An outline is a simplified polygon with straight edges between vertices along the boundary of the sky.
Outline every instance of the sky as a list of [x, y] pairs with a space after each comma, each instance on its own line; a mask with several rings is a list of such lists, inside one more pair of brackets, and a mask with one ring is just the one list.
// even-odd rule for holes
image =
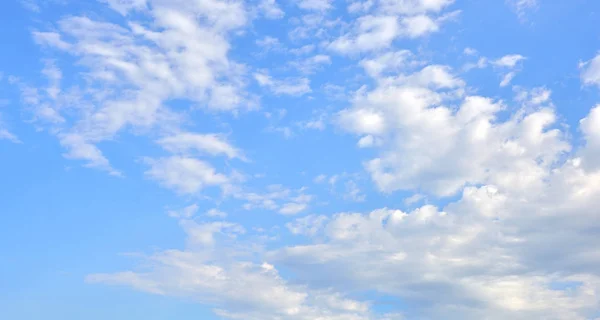
[[600, 42], [598, 1], [498, 0], [7, 0], [0, 3], [0, 318], [31, 320], [120, 319], [369, 320], [443, 319], [600, 319]]

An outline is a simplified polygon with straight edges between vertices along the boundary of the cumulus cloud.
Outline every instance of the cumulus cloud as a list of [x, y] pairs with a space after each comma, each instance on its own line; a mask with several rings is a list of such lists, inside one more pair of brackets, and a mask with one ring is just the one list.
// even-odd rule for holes
[[188, 194], [193, 194], [208, 186], [223, 186], [230, 181], [226, 175], [217, 172], [211, 165], [206, 162], [193, 158], [181, 156], [172, 156], [164, 158], [152, 159], [148, 158], [145, 160], [151, 168], [145, 174], [150, 178], [156, 180], [165, 187], [173, 189], [179, 193]]
[[[417, 39], [439, 31], [456, 13], [447, 13], [454, 0], [370, 0], [346, 2], [354, 20], [337, 16], [330, 0], [304, 0], [293, 3], [301, 16], [290, 17], [292, 46], [268, 35], [253, 43], [272, 56], [256, 65], [241, 64], [230, 55], [237, 36], [244, 36], [251, 18], [279, 19], [286, 15], [276, 0], [241, 1], [235, 0], [103, 0], [104, 4], [119, 14], [120, 24], [88, 16], [66, 16], [51, 29], [32, 33], [35, 41], [62, 59], [44, 59], [44, 85], [35, 88], [15, 79], [31, 121], [57, 136], [66, 157], [119, 176], [100, 146], [126, 132], [148, 136], [168, 154], [143, 158], [146, 178], [185, 197], [187, 203], [167, 212], [187, 235], [181, 247], [155, 251], [140, 258], [140, 266], [118, 272], [99, 270], [85, 278], [90, 283], [126, 286], [143, 292], [180, 298], [210, 306], [217, 317], [228, 319], [271, 320], [528, 319], [592, 319], [600, 308], [600, 279], [598, 245], [600, 193], [600, 106], [592, 107], [576, 128], [582, 139], [572, 138], [554, 105], [550, 88], [513, 86], [514, 100], [506, 101], [468, 84], [460, 75], [455, 64], [439, 64], [425, 50], [412, 52], [395, 46], [400, 39]], [[238, 115], [257, 106], [258, 97], [248, 92], [248, 87], [262, 87], [267, 95], [286, 96], [283, 103], [312, 92], [311, 83], [318, 85], [337, 105], [283, 110], [284, 106], [264, 106], [268, 115], [303, 115], [270, 128], [291, 136], [293, 126], [320, 130], [314, 134], [326, 134], [325, 123], [340, 127], [346, 135], [334, 151], [348, 163], [329, 161], [338, 174], [318, 166], [303, 177], [314, 177], [315, 187], [335, 196], [325, 197], [303, 187], [238, 183], [248, 176], [210, 162], [210, 157], [245, 160], [244, 153], [226, 134], [187, 131], [182, 124], [199, 116], [229, 128], [225, 117]], [[492, 59], [481, 56], [473, 49], [464, 49], [474, 62], [462, 66], [462, 71], [490, 66], [501, 75], [500, 86], [509, 86], [526, 58], [515, 53]], [[249, 227], [238, 223], [219, 208], [236, 210], [236, 206], [271, 218], [251, 220], [263, 226]], [[583, 85], [600, 85], [600, 57], [580, 64]], [[209, 187], [220, 190], [223, 197], [207, 206], [187, 202]], [[67, 87], [67, 68], [61, 69], [65, 55], [78, 63], [77, 86]], [[518, 11], [534, 8], [536, 0], [510, 1]], [[18, 140], [0, 124], [0, 139]], [[328, 76], [308, 78], [326, 67], [334, 69]], [[348, 165], [364, 169], [358, 173], [341, 173]], [[250, 61], [251, 53], [240, 51]]]
[[[431, 318], [466, 319], [532, 319], [589, 319], [600, 306], [597, 297], [600, 290], [599, 257], [595, 252], [597, 239], [593, 230], [599, 228], [596, 209], [600, 203], [600, 171], [588, 172], [578, 164], [577, 158], [571, 158], [552, 168], [544, 168], [545, 173], [534, 178], [538, 181], [519, 189], [509, 185], [466, 186], [457, 199], [444, 206], [424, 205], [411, 211], [383, 208], [367, 212], [341, 212], [329, 217], [312, 215], [300, 218], [286, 225], [291, 233], [305, 239], [304, 243], [263, 250], [254, 242], [240, 242], [238, 237], [246, 231], [234, 223], [196, 223], [183, 218], [180, 223], [189, 237], [184, 250], [168, 250], [154, 254], [142, 262], [149, 268], [143, 272], [126, 271], [109, 274], [93, 274], [87, 277], [88, 282], [130, 286], [144, 292], [185, 297], [216, 307], [217, 314], [226, 318], [263, 319], [408, 319]], [[410, 309], [391, 314], [376, 313], [371, 302], [347, 298], [345, 292], [373, 292], [388, 297], [394, 297], [410, 305]], [[286, 282], [277, 270], [283, 265], [294, 273], [295, 283]], [[595, 119], [597, 108], [582, 123], [582, 130], [587, 132], [590, 119]], [[249, 259], [254, 255], [261, 256], [256, 262]], [[247, 293], [244, 288], [252, 288], [253, 294]]]

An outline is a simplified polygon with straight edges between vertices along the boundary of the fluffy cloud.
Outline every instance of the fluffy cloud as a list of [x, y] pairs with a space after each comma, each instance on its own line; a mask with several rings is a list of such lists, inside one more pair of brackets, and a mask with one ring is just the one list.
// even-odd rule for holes
[[171, 188], [178, 192], [186, 194], [193, 194], [208, 186], [223, 186], [229, 182], [229, 178], [223, 174], [219, 173], [209, 164], [198, 159], [180, 156], [172, 156], [170, 157], [155, 159], [146, 159], [146, 162], [150, 165], [150, 169], [146, 173], [147, 176], [157, 181], [167, 188]]
[[83, 160], [87, 162], [85, 166], [99, 168], [109, 172], [110, 174], [119, 176], [121, 173], [112, 168], [108, 161], [96, 146], [87, 142], [81, 135], [73, 134], [68, 134], [60, 137], [60, 142], [62, 146], [66, 148], [68, 152], [64, 154], [65, 157], [71, 159]]
[[479, 96], [465, 96], [462, 80], [453, 75], [451, 69], [445, 66], [431, 65], [411, 73], [379, 78], [377, 87], [371, 91], [361, 91], [355, 96], [354, 107], [341, 111], [338, 118], [341, 126], [357, 134], [374, 137], [359, 141], [359, 146], [369, 146], [370, 139], [379, 139], [381, 155], [364, 163], [366, 168], [379, 188], [386, 192], [420, 189], [442, 196], [452, 195], [468, 184], [490, 183], [504, 185], [513, 185], [516, 189], [535, 182], [569, 147], [560, 131], [553, 129], [556, 119], [550, 103], [533, 105], [533, 109], [526, 108], [504, 121], [498, 121], [496, 114], [506, 108], [502, 102]]
[[294, 215], [299, 213], [303, 211], [308, 207], [305, 203], [298, 203], [290, 202], [292, 203], [287, 203], [283, 205], [279, 211], [279, 213], [286, 215]]
[[586, 62], [580, 64], [580, 68], [582, 69], [581, 78], [582, 82], [586, 85], [596, 85], [600, 86], [600, 54], [594, 58]]
[[273, 265], [265, 262], [235, 261], [231, 257], [249, 256], [255, 251], [250, 247], [238, 251], [232, 244], [237, 236], [245, 232], [241, 226], [227, 222], [197, 223], [183, 218], [180, 223], [187, 235], [187, 248], [183, 250], [168, 250], [148, 257], [146, 262], [150, 268], [148, 272], [138, 273], [130, 271], [112, 274], [92, 274], [85, 279], [90, 283], [100, 283], [132, 286], [138, 290], [155, 294], [187, 297], [197, 302], [214, 305], [216, 314], [224, 318], [235, 319], [295, 319], [299, 320], [320, 319], [340, 320], [344, 319], [369, 320], [369, 307], [367, 303], [350, 299], [330, 290], [308, 290], [303, 286], [291, 284], [284, 280]]
[[500, 87], [504, 87], [509, 85], [520, 69], [519, 64], [526, 59], [524, 56], [517, 54], [509, 54], [491, 62], [491, 63], [498, 68], [503, 69], [509, 71], [504, 74], [500, 83]]
[[317, 287], [343, 287], [350, 291], [375, 290], [383, 294], [397, 297], [411, 306], [406, 318], [493, 319], [513, 318], [588, 319], [599, 306], [597, 297], [600, 292], [600, 275], [595, 267], [600, 257], [593, 253], [595, 246], [593, 229], [599, 227], [595, 213], [600, 193], [599, 172], [587, 175], [574, 161], [568, 161], [559, 168], [550, 171], [541, 187], [524, 190], [492, 186], [464, 188], [461, 199], [442, 208], [427, 205], [410, 212], [381, 208], [367, 214], [353, 213], [338, 213], [326, 223], [313, 217], [300, 220], [288, 226], [295, 233], [311, 236], [316, 243], [281, 248], [270, 253], [272, 261], [291, 267], [299, 278]]
[[419, 14], [426, 13], [430, 12], [435, 13], [439, 12], [454, 2], [454, 0], [380, 0], [380, 10], [386, 12], [393, 12], [401, 14]]
[[500, 58], [492, 62], [495, 65], [501, 67], [514, 68], [519, 62], [524, 60], [526, 58], [521, 55], [517, 54], [510, 54], [512, 55], [507, 55]]
[[[354, 21], [351, 31], [344, 34], [328, 44], [328, 49], [345, 54], [353, 54], [365, 52], [380, 51], [390, 47], [393, 41], [399, 38], [419, 38], [438, 31], [443, 23], [455, 16], [458, 12], [449, 13], [439, 16], [432, 16], [431, 14], [437, 14], [454, 1], [452, 0], [385, 0], [376, 2], [375, 12], [365, 14]], [[367, 11], [375, 4], [368, 2], [356, 2], [349, 7], [350, 12]]]
[[[181, 99], [209, 110], [234, 112], [255, 107], [252, 97], [245, 93], [243, 77], [245, 67], [229, 59], [229, 34], [245, 25], [248, 21], [246, 9], [241, 1], [188, 1], [140, 0], [118, 1], [104, 1], [112, 8], [124, 16], [126, 23], [119, 24], [96, 20], [83, 16], [71, 16], [60, 19], [54, 31], [34, 31], [33, 36], [38, 43], [63, 52], [75, 59], [84, 70], [76, 80], [81, 80], [81, 86], [74, 88], [61, 88], [61, 74], [54, 64], [48, 64], [44, 71], [50, 83], [43, 96], [36, 92], [36, 100], [29, 99], [29, 103], [38, 117], [51, 120], [52, 132], [60, 132], [61, 143], [70, 149], [69, 157], [87, 160], [90, 167], [110, 168], [107, 160], [96, 146], [98, 142], [111, 139], [119, 132], [127, 128], [134, 128], [137, 134], [158, 126], [171, 129], [180, 123], [179, 115], [167, 106], [166, 102], [172, 99]], [[64, 113], [73, 108], [69, 112], [69, 121], [65, 121]]]
[[590, 112], [588, 116], [580, 121], [581, 131], [583, 132], [586, 142], [585, 147], [581, 150], [581, 154], [583, 162], [583, 166], [591, 170], [595, 170], [600, 169], [600, 105], [596, 105]]
[[[600, 281], [598, 243], [600, 192], [600, 105], [593, 108], [579, 123], [582, 143], [575, 144], [554, 107], [550, 89], [513, 86], [514, 101], [486, 96], [461, 78], [455, 65], [435, 64], [425, 45], [416, 53], [394, 46], [399, 39], [416, 39], [439, 31], [456, 13], [445, 13], [454, 0], [370, 0], [349, 2], [348, 10], [358, 18], [337, 17], [330, 0], [302, 0], [295, 3], [302, 15], [290, 18], [292, 49], [286, 41], [266, 36], [255, 42], [269, 59], [253, 67], [232, 60], [231, 50], [251, 18], [281, 19], [285, 14], [276, 0], [240, 1], [198, 0], [104, 0], [123, 23], [106, 22], [95, 15], [63, 17], [52, 30], [33, 32], [36, 43], [61, 52], [60, 59], [47, 59], [42, 73], [47, 84], [34, 88], [15, 80], [33, 122], [57, 136], [67, 158], [84, 161], [85, 165], [120, 175], [98, 146], [124, 132], [150, 136], [167, 154], [143, 159], [148, 179], [192, 199], [207, 188], [218, 188], [223, 197], [201, 210], [196, 203], [168, 211], [187, 235], [184, 246], [156, 252], [141, 258], [140, 266], [114, 273], [98, 273], [87, 276], [87, 282], [126, 286], [152, 294], [180, 297], [212, 307], [218, 317], [230, 319], [271, 320], [528, 319], [591, 319], [600, 311]], [[246, 91], [254, 81], [268, 94], [286, 96], [282, 104], [312, 92], [311, 83], [321, 86], [325, 94], [345, 101], [287, 112], [304, 116], [272, 128], [290, 136], [294, 127], [319, 129], [315, 134], [326, 134], [328, 120], [353, 136], [336, 146], [345, 161], [365, 171], [316, 176], [316, 187], [336, 197], [323, 197], [304, 188], [293, 189], [280, 185], [245, 184], [246, 175], [211, 164], [210, 157], [245, 160], [244, 154], [224, 134], [190, 132], [182, 127], [191, 112], [202, 112], [205, 117], [224, 117], [257, 107], [258, 97]], [[494, 59], [479, 56], [475, 49], [465, 49], [464, 54], [479, 57], [461, 70], [491, 66], [502, 76], [500, 86], [509, 86], [526, 58], [515, 53]], [[276, 224], [248, 229], [218, 209], [232, 206], [271, 216], [257, 223]], [[600, 58], [580, 63], [582, 84], [600, 85]], [[64, 86], [62, 63], [78, 65], [74, 87]], [[372, 184], [385, 195], [369, 193], [368, 198], [401, 206], [382, 208], [365, 200]], [[518, 11], [533, 7], [535, 1], [511, 1]], [[267, 115], [286, 114], [281, 106], [263, 106]], [[0, 139], [18, 140], [1, 126]], [[309, 78], [326, 67], [336, 70]], [[321, 98], [319, 91], [301, 101]], [[185, 112], [171, 105], [183, 101]], [[332, 60], [332, 52], [346, 55]], [[241, 50], [250, 61], [256, 56]], [[352, 153], [342, 147], [362, 148]], [[368, 175], [374, 184], [362, 183]]]
[[[600, 275], [597, 268], [600, 258], [596, 253], [597, 208], [600, 204], [600, 171], [589, 171], [580, 165], [578, 158], [569, 158], [554, 167], [542, 167], [543, 173], [529, 178], [537, 181], [516, 189], [513, 185], [486, 185], [465, 187], [458, 199], [442, 207], [425, 205], [410, 212], [384, 208], [365, 213], [345, 212], [328, 217], [312, 215], [300, 218], [286, 225], [292, 234], [305, 237], [304, 243], [265, 250], [259, 241], [238, 239], [246, 231], [236, 224], [225, 222], [199, 223], [184, 219], [179, 222], [189, 236], [185, 250], [169, 250], [152, 255], [142, 262], [148, 269], [142, 272], [127, 271], [111, 274], [94, 274], [87, 277], [88, 282], [131, 286], [139, 290], [156, 294], [181, 296], [214, 306], [218, 316], [234, 319], [437, 319], [507, 319], [589, 319], [599, 307]], [[347, 298], [349, 292], [371, 292], [402, 301], [412, 307], [392, 314], [375, 313], [373, 302]], [[595, 108], [580, 124], [588, 143], [596, 141], [595, 124], [599, 108]], [[294, 284], [287, 281], [277, 272], [279, 265], [294, 273]], [[470, 119], [476, 119], [474, 109], [463, 106], [459, 112], [468, 112]], [[519, 134], [531, 139], [536, 131], [522, 130]], [[280, 187], [272, 191], [288, 193]]]

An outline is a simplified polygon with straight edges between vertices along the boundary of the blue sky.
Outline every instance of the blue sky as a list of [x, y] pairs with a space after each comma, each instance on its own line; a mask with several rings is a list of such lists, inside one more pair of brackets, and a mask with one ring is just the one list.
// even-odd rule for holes
[[493, 1], [455, 0], [184, 0], [14, 0], [1, 3], [0, 116], [0, 317], [10, 319], [328, 319], [598, 319], [600, 315], [599, 231], [600, 181], [600, 38], [597, 27], [600, 4], [592, 1], [501, 0]]

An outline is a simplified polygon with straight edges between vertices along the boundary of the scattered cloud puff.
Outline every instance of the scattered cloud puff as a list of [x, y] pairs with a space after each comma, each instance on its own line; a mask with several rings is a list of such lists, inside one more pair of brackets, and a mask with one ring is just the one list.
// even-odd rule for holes
[[506, 0], [506, 3], [514, 10], [518, 17], [521, 21], [525, 21], [528, 13], [538, 8], [539, 4], [538, 0]]
[[193, 194], [208, 186], [225, 186], [230, 180], [226, 175], [219, 173], [208, 163], [198, 159], [181, 156], [171, 156], [169, 157], [154, 159], [146, 159], [145, 162], [151, 167], [144, 173], [150, 178], [157, 181], [162, 185], [168, 188], [171, 188], [182, 194]]
[[595, 85], [600, 86], [600, 53], [597, 56], [590, 60], [582, 63], [581, 62], [579, 66], [582, 71], [581, 74], [581, 79], [584, 85]]
[[311, 93], [310, 82], [308, 78], [282, 79], [283, 80], [274, 79], [269, 75], [265, 73], [257, 73], [253, 75], [257, 82], [261, 87], [265, 87], [272, 91], [275, 95], [282, 95], [301, 96], [307, 93]]

